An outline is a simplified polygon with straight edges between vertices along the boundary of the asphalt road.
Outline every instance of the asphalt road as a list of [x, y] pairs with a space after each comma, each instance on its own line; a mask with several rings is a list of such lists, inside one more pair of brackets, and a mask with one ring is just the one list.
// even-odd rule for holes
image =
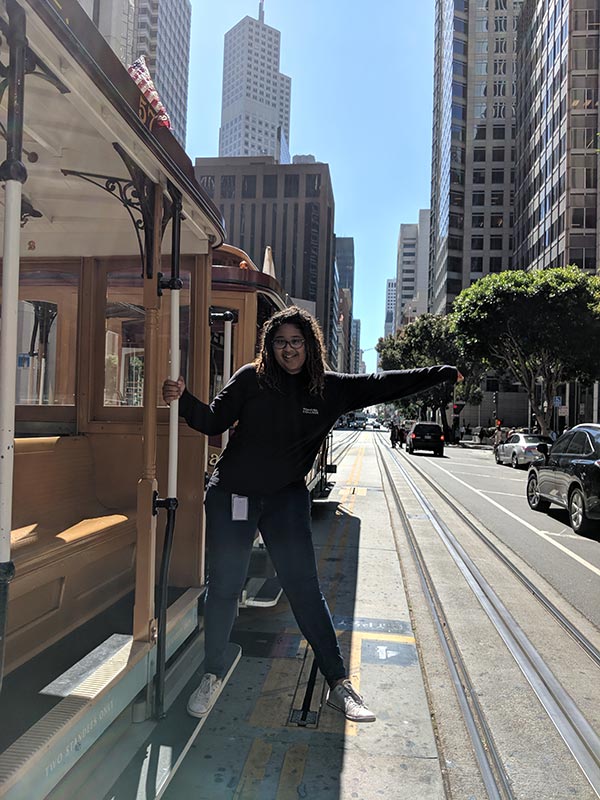
[[569, 525], [566, 511], [553, 506], [548, 513], [536, 513], [529, 508], [526, 498], [527, 469], [514, 469], [494, 463], [493, 451], [448, 446], [442, 459], [425, 452], [409, 455], [402, 451], [403, 457], [419, 467], [462, 506], [541, 575], [568, 601], [595, 625], [600, 628], [600, 521], [597, 534], [586, 537], [574, 534]]

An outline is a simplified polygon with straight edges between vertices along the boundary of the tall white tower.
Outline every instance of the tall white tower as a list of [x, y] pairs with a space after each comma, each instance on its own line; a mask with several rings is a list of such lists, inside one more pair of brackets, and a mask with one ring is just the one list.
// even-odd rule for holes
[[264, 0], [260, 0], [258, 20], [246, 16], [225, 34], [221, 123], [219, 141], [219, 157], [271, 155], [281, 162], [289, 161], [288, 148], [290, 120], [291, 79], [280, 72], [280, 32], [264, 23]]
[[397, 287], [397, 283], [396, 279], [387, 279], [386, 286], [386, 303], [384, 329], [384, 337], [394, 334], [394, 316], [396, 304]]
[[398, 241], [397, 258], [397, 283], [396, 304], [394, 322], [394, 330], [412, 321], [417, 317], [427, 312], [428, 304], [430, 215], [429, 209], [420, 209], [419, 214], [419, 222], [415, 224], [401, 224]]

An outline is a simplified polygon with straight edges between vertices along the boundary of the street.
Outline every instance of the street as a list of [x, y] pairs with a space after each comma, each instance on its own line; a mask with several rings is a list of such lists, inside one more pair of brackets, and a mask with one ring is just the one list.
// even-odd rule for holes
[[419, 452], [409, 456], [402, 451], [408, 462], [424, 472], [482, 524], [551, 584], [561, 595], [596, 626], [600, 628], [600, 521], [596, 539], [575, 535], [568, 524], [567, 512], [554, 506], [545, 514], [533, 512], [528, 506], [525, 493], [527, 470], [496, 465], [491, 449], [470, 449], [466, 447], [449, 446], [445, 448], [444, 459], [434, 457], [431, 453]]

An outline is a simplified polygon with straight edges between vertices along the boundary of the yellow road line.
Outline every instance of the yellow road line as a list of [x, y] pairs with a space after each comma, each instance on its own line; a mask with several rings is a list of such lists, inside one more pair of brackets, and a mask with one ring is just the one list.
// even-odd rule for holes
[[271, 755], [272, 749], [272, 745], [260, 739], [254, 739], [237, 786], [233, 796], [232, 800], [260, 800], [265, 796], [260, 790], [260, 785], [265, 775], [266, 767]]
[[371, 631], [345, 631], [337, 631], [337, 635], [341, 636], [346, 633], [351, 633], [353, 638], [357, 638], [361, 640], [371, 640], [400, 643], [415, 644], [415, 636], [390, 633], [379, 633]]
[[305, 765], [309, 750], [308, 745], [300, 744], [294, 744], [286, 752], [281, 772], [277, 794], [275, 800], [298, 800], [299, 794], [298, 790], [303, 778]]
[[293, 699], [299, 674], [302, 664], [298, 659], [278, 658], [272, 660], [259, 696], [249, 717], [249, 724], [255, 727], [272, 728], [285, 728], [287, 724], [290, 706]]

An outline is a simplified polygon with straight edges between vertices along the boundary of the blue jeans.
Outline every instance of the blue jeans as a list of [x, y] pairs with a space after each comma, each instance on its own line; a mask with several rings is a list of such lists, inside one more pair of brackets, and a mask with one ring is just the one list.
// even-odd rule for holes
[[248, 498], [248, 520], [233, 520], [231, 493], [217, 487], [209, 487], [205, 499], [208, 554], [208, 588], [205, 605], [205, 671], [221, 676], [225, 673], [224, 654], [237, 613], [239, 597], [245, 583], [255, 532], [259, 529], [301, 632], [313, 649], [317, 665], [330, 685], [347, 676], [330, 612], [320, 588], [312, 539], [309, 492], [303, 484], [294, 484], [268, 495], [253, 495]]

